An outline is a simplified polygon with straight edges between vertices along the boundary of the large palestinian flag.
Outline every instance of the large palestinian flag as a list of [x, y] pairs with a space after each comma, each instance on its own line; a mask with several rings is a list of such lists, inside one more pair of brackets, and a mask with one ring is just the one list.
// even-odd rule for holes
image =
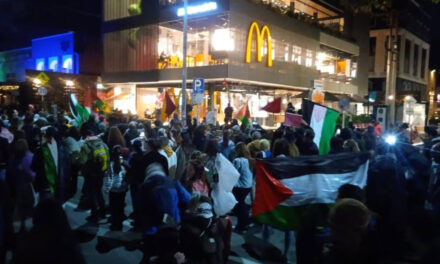
[[260, 222], [277, 228], [283, 230], [297, 230], [300, 222], [301, 218], [310, 206], [314, 204], [323, 204], [330, 205], [334, 203], [337, 197], [338, 189], [342, 184], [352, 184], [363, 188], [366, 184], [368, 165], [368, 153], [343, 153], [343, 154], [320, 156], [307, 156], [291, 158], [279, 158], [260, 160], [256, 161], [256, 193], [252, 211], [252, 215]]
[[315, 133], [314, 143], [318, 146], [320, 154], [328, 154], [330, 150], [330, 139], [335, 135], [336, 122], [339, 114], [337, 111], [319, 104], [304, 99], [302, 103], [302, 110], [303, 120], [308, 123]]

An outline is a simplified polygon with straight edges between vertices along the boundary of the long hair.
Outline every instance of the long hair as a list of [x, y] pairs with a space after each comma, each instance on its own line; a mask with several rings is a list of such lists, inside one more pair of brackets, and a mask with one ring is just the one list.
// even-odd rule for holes
[[242, 157], [247, 159], [249, 163], [249, 167], [251, 171], [253, 170], [255, 161], [251, 156], [249, 151], [245, 143], [243, 142], [239, 142], [235, 147], [236, 157], [238, 158]]
[[119, 173], [121, 170], [121, 162], [120, 158], [121, 152], [121, 147], [120, 145], [117, 145], [113, 146], [111, 154], [111, 160], [113, 163], [113, 169], [114, 173]]
[[107, 143], [110, 149], [114, 148], [113, 147], [113, 146], [120, 145], [121, 147], [125, 147], [126, 146], [124, 137], [123, 137], [121, 132], [118, 127], [114, 126], [112, 126], [109, 130]]

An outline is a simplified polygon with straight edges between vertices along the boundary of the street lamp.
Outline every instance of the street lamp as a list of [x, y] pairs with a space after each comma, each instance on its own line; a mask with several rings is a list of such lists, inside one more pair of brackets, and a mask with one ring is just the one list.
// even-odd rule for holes
[[41, 80], [40, 80], [36, 78], [33, 80], [33, 84], [37, 87], [41, 85]]
[[69, 87], [73, 87], [74, 86], [74, 82], [70, 80], [66, 80], [66, 86]]
[[183, 26], [183, 58], [182, 79], [182, 105], [181, 114], [182, 122], [185, 126], [186, 124], [186, 96], [187, 74], [187, 41], [188, 19], [188, 0], [184, 0], [184, 5]]
[[388, 98], [389, 100], [393, 100], [394, 98], [394, 96], [393, 95], [389, 95]]

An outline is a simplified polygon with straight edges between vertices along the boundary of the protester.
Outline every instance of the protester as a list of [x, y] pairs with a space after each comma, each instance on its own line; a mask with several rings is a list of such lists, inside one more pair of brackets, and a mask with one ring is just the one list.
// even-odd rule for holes
[[192, 154], [195, 149], [195, 147], [192, 143], [192, 139], [188, 129], [184, 129], [181, 134], [182, 138], [182, 142], [181, 143], [176, 150], [177, 161], [175, 177], [176, 180], [181, 180], [185, 174], [187, 167], [190, 155]]
[[187, 212], [182, 222], [182, 227], [180, 232], [183, 252], [189, 263], [226, 263], [227, 257], [224, 253], [224, 250], [226, 242], [224, 236], [226, 232], [226, 223], [219, 218], [215, 217], [213, 211], [212, 202], [209, 197], [202, 195], [197, 195], [190, 200]]
[[100, 139], [96, 136], [92, 130], [86, 130], [85, 133], [86, 138], [81, 150], [79, 158], [79, 163], [83, 165], [82, 170], [87, 186], [87, 195], [91, 205], [91, 215], [87, 219], [88, 221], [97, 223], [100, 219], [105, 217], [105, 205], [103, 195], [102, 193], [103, 181], [105, 174], [109, 167], [109, 151], [107, 145]]
[[[126, 180], [129, 185], [130, 189], [130, 194], [132, 202], [133, 210], [133, 214], [131, 215], [131, 219], [135, 217], [137, 209], [137, 204], [133, 202], [136, 198], [137, 192], [145, 177], [145, 173], [143, 169], [143, 157], [144, 153], [142, 149], [142, 143], [140, 139], [134, 142], [132, 146], [134, 151], [130, 155], [128, 161], [128, 167], [127, 171]], [[136, 221], [134, 225], [136, 227]]]
[[302, 139], [298, 140], [298, 148], [301, 156], [302, 155], [318, 155], [319, 153], [319, 149], [313, 140], [315, 136], [315, 132], [311, 129], [306, 129], [304, 133]]
[[25, 139], [19, 139], [14, 146], [12, 156], [9, 162], [6, 174], [6, 179], [12, 193], [11, 193], [14, 203], [15, 213], [20, 221], [20, 233], [26, 231], [25, 222], [28, 217], [32, 216], [32, 212], [34, 203], [33, 189], [32, 184], [35, 178], [35, 172], [30, 169], [34, 154], [33, 155], [29, 150], [27, 143]]
[[257, 154], [256, 158], [270, 158], [272, 156], [272, 152], [270, 150], [270, 142], [266, 139], [261, 139], [260, 141], [260, 145], [261, 151]]
[[145, 171], [146, 177], [144, 183], [140, 186], [137, 197], [138, 209], [139, 209], [138, 220], [141, 226], [143, 234], [143, 241], [144, 245], [142, 250], [144, 254], [144, 262], [148, 261], [150, 257], [155, 255], [154, 248], [154, 238], [160, 226], [164, 224], [171, 223], [179, 224], [181, 219], [179, 205], [183, 205], [189, 202], [190, 195], [180, 183], [169, 179], [166, 171], [167, 165], [165, 166], [157, 157], [162, 157], [166, 165], [166, 160], [162, 155], [157, 153], [158, 143], [149, 143], [154, 148], [149, 154], [156, 152], [155, 156], [157, 160], [149, 163]]
[[230, 159], [230, 155], [233, 150], [235, 146], [234, 142], [230, 139], [231, 137], [231, 131], [229, 130], [224, 130], [223, 133], [223, 137], [221, 141], [220, 139], [219, 145], [219, 149], [221, 154], [225, 157], [229, 159]]
[[60, 162], [60, 158], [63, 153], [60, 152], [58, 144], [55, 139], [56, 131], [54, 127], [48, 127], [45, 132], [44, 137], [44, 142], [40, 148], [36, 152], [32, 162], [31, 168], [36, 173], [35, 184], [36, 191], [39, 193], [39, 199], [42, 200], [52, 197], [59, 198], [62, 192], [61, 187], [62, 180], [60, 176], [61, 167], [65, 165]]
[[344, 142], [342, 138], [337, 136], [333, 137], [332, 137], [330, 141], [330, 149], [331, 147], [329, 154], [338, 154], [344, 152], [344, 150], [343, 146]]
[[111, 126], [108, 132], [108, 137], [106, 143], [109, 149], [113, 149], [113, 147], [118, 145], [119, 146], [123, 148], [125, 148], [127, 142], [125, 136], [122, 136], [122, 134], [120, 130], [117, 126]]
[[224, 122], [225, 120], [225, 125], [227, 125], [232, 121], [232, 117], [234, 109], [231, 106], [229, 102], [227, 106], [224, 110], [225, 117]]
[[126, 193], [128, 189], [128, 184], [126, 178], [126, 170], [123, 164], [122, 150], [121, 146], [117, 145], [113, 147], [110, 158], [110, 175], [112, 184], [110, 190], [109, 196], [110, 204], [109, 206], [111, 214], [111, 223], [110, 230], [122, 230], [122, 222], [125, 218], [124, 210], [125, 206], [125, 199]]
[[250, 223], [249, 214], [250, 209], [245, 200], [251, 191], [253, 179], [252, 171], [253, 169], [253, 161], [247, 148], [245, 144], [241, 142], [236, 145], [236, 157], [233, 161], [234, 166], [240, 174], [239, 179], [233, 190], [233, 193], [238, 202], [234, 209], [235, 213], [237, 216], [237, 226], [235, 227], [235, 231], [240, 233], [246, 232]]
[[176, 154], [172, 149], [169, 144], [169, 138], [165, 136], [161, 136], [159, 139], [161, 147], [159, 151], [159, 153], [163, 155], [167, 159], [168, 167], [168, 176], [173, 179], [175, 178], [177, 163], [177, 158]]
[[191, 193], [199, 193], [204, 195], [209, 196], [210, 192], [210, 185], [205, 169], [205, 158], [203, 153], [196, 151], [192, 153], [190, 158], [189, 163], [186, 170], [186, 174], [182, 181], [183, 186]]

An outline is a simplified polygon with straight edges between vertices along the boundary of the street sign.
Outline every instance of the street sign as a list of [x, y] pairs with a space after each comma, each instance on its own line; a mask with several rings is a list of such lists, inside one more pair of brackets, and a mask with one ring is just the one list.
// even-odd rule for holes
[[36, 79], [40, 80], [41, 84], [46, 84], [50, 79], [47, 74], [46, 74], [43, 72], [41, 72], [41, 73], [37, 75]]
[[321, 80], [314, 80], [314, 85], [313, 83], [314, 89], [318, 90], [322, 90], [323, 88], [323, 81]]
[[44, 96], [47, 95], [47, 89], [44, 87], [39, 87], [38, 89], [38, 93], [40, 96]]
[[193, 81], [193, 92], [196, 93], [204, 93], [204, 79], [202, 78], [194, 78]]
[[204, 93], [193, 93], [192, 98], [192, 100], [191, 100], [193, 104], [198, 105], [205, 103], [204, 102]]
[[347, 111], [350, 107], [350, 102], [348, 98], [346, 97], [344, 97], [340, 99], [338, 105], [340, 109], [340, 110], [345, 111]]

